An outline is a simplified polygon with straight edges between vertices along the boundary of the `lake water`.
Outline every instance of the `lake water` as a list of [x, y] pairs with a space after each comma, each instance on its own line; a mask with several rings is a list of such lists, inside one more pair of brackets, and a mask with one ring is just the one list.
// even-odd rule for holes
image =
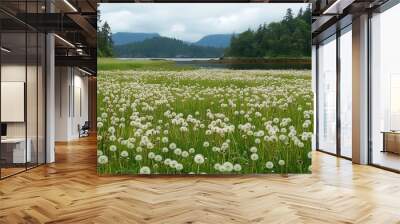
[[253, 63], [245, 64], [239, 63], [241, 64], [225, 64], [211, 63], [206, 61], [202, 62], [184, 61], [177, 61], [176, 64], [178, 65], [187, 66], [191, 66], [203, 68], [216, 68], [223, 69], [244, 70], [269, 70], [271, 69], [276, 70], [280, 70], [293, 69], [300, 70], [311, 69], [311, 65], [305, 64], [299, 64], [277, 63], [259, 64]]
[[216, 60], [219, 58], [119, 58], [117, 59], [124, 60], [166, 60], [178, 62], [188, 62], [196, 60], [201, 61]]
[[215, 69], [222, 69], [245, 70], [253, 70], [258, 69], [265, 70], [272, 69], [277, 70], [292, 69], [307, 70], [311, 69], [311, 64], [301, 64], [279, 63], [259, 63], [261, 64], [254, 63], [244, 64], [246, 63], [234, 64], [211, 63], [210, 60], [218, 60], [218, 58], [118, 58], [124, 60], [166, 60], [173, 61], [179, 66], [190, 66], [202, 68]]

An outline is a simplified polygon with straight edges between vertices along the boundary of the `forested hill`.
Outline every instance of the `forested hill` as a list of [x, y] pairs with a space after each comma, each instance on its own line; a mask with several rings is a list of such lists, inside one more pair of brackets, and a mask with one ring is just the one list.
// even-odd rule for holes
[[295, 17], [293, 11], [289, 8], [287, 11], [286, 16], [279, 22], [273, 22], [268, 24], [260, 25], [257, 30], [248, 30], [232, 37], [230, 45], [225, 52], [225, 56], [230, 57], [311, 57], [311, 8], [301, 9]]
[[191, 44], [186, 43], [180, 40], [164, 37], [154, 37], [154, 38], [143, 40], [145, 41], [122, 45], [114, 46], [114, 56], [116, 57], [139, 58], [143, 57], [164, 58], [207, 58], [222, 57], [225, 48], [206, 47], [202, 46], [198, 46]]
[[[177, 57], [186, 58], [190, 57], [194, 58], [209, 57], [229, 57], [238, 58], [251, 57], [262, 58], [283, 57], [288, 58], [311, 57], [311, 12], [310, 7], [295, 13], [289, 8], [281, 21], [261, 25], [255, 30], [248, 29], [247, 31], [233, 35], [230, 41], [226, 41], [227, 35], [210, 35], [195, 43], [190, 43], [171, 38], [159, 36], [154, 33], [155, 37], [151, 38], [141, 35], [143, 41], [123, 44], [116, 40], [117, 44], [113, 43], [112, 38], [116, 38], [111, 33], [111, 29], [106, 21], [99, 29], [97, 33], [98, 49], [98, 57]], [[139, 41], [131, 36], [128, 38], [123, 38], [123, 41]], [[221, 46], [221, 37], [226, 39]], [[224, 44], [230, 46], [223, 49]]]
[[193, 43], [196, 45], [203, 46], [217, 47], [221, 48], [225, 48], [229, 46], [232, 36], [232, 34], [212, 34], [214, 35], [209, 35], [205, 36], [198, 41]]
[[158, 37], [161, 36], [157, 33], [138, 33], [122, 32], [118, 32], [114, 34], [112, 34], [112, 40], [114, 45], [120, 45], [132, 43], [136, 42], [140, 42], [154, 37]]

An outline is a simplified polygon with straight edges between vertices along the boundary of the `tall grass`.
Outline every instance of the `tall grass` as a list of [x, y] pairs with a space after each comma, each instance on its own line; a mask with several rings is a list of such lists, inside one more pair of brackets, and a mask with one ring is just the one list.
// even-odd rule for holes
[[100, 71], [98, 78], [98, 170], [100, 174], [235, 174], [263, 173], [309, 173], [311, 169], [311, 142], [313, 126], [311, 79], [310, 71], [238, 71], [201, 69], [192, 71]]
[[116, 70], [123, 71], [127, 70], [150, 71], [181, 71], [192, 70], [196, 68], [189, 66], [177, 66], [175, 62], [171, 61], [163, 60], [140, 60], [124, 59], [124, 60], [112, 58], [97, 58], [97, 67], [99, 71], [118, 71]]

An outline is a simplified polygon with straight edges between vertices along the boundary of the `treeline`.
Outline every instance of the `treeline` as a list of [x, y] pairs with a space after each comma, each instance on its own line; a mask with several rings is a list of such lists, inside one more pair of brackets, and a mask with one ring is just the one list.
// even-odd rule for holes
[[111, 29], [108, 23], [106, 21], [102, 26], [101, 23], [100, 16], [100, 12], [98, 9], [97, 13], [98, 17], [97, 40], [97, 56], [100, 57], [112, 57], [113, 55], [113, 47], [112, 34]]
[[162, 58], [194, 58], [221, 57], [224, 52], [224, 48], [220, 48], [199, 46], [193, 45], [180, 40], [164, 37], [154, 37], [154, 38], [143, 40], [145, 41], [122, 45], [114, 46], [114, 52], [116, 57], [145, 58], [145, 57]]
[[228, 57], [311, 57], [311, 10], [309, 6], [305, 10], [300, 9], [296, 16], [293, 13], [292, 9], [288, 8], [284, 18], [279, 22], [274, 22], [267, 24], [260, 25], [257, 30], [248, 30], [232, 37], [230, 46], [225, 51], [225, 56]]

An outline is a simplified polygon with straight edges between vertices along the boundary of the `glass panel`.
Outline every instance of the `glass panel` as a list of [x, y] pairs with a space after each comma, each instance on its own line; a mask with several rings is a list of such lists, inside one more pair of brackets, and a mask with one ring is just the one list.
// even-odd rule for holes
[[[38, 53], [39, 37], [37, 32], [35, 31], [28, 30], [27, 37], [27, 60], [27, 87], [26, 100], [27, 108], [26, 106], [27, 114], [27, 151], [31, 150], [30, 157], [31, 155], [30, 162], [27, 163], [27, 167], [29, 168], [37, 166], [38, 160], [38, 105], [38, 72], [39, 74], [38, 66], [39, 60]], [[27, 13], [37, 13], [39, 10], [39, 6], [36, 1], [34, 2], [27, 2], [27, 7], [26, 9]], [[31, 20], [37, 19], [39, 17], [35, 17]]]
[[38, 164], [42, 164], [45, 163], [45, 62], [46, 58], [45, 47], [45, 34], [39, 34], [38, 56], [39, 60], [38, 65]]
[[[315, 45], [313, 45], [312, 48], [312, 87], [314, 95], [313, 96], [313, 101], [314, 115], [316, 111], [317, 99], [316, 101], [317, 93], [317, 88], [316, 84], [317, 84], [316, 80], [317, 72], [316, 70], [317, 66], [317, 49]], [[316, 150], [316, 136], [317, 135], [313, 134], [312, 141], [312, 150]], [[313, 124], [317, 124], [316, 123], [317, 116], [313, 116]], [[318, 125], [313, 125], [313, 133], [316, 133], [316, 126]]]
[[341, 155], [347, 157], [352, 158], [352, 37], [351, 26], [344, 31], [340, 38], [340, 70], [341, 68], [340, 77], [340, 110], [341, 132]]
[[[7, 14], [0, 12], [0, 37], [2, 50], [0, 59], [1, 71], [1, 102], [2, 141], [0, 147], [0, 174], [1, 178], [8, 176], [45, 162], [45, 77], [44, 73], [45, 57], [45, 35], [37, 32], [30, 27], [28, 27], [22, 22], [12, 18]], [[23, 20], [25, 18], [23, 13], [41, 13], [45, 12], [45, 1], [20, 1], [0, 1], [0, 7]]]
[[28, 168], [36, 166], [37, 164], [38, 152], [37, 154], [38, 146], [37, 142], [38, 122], [37, 118], [38, 114], [37, 102], [38, 94], [37, 81], [38, 77], [38, 66], [37, 68], [38, 60], [38, 48], [37, 50], [38, 42], [38, 37], [36, 31], [31, 33], [27, 33], [28, 43], [28, 49], [27, 78], [27, 96], [26, 100], [27, 106], [27, 141], [28, 145], [27, 149], [31, 151], [30, 156], [30, 160], [27, 164]]
[[333, 36], [319, 46], [318, 53], [318, 115], [318, 123], [319, 127], [318, 132], [318, 138], [319, 136], [318, 145], [319, 149], [325, 151], [332, 153], [336, 153], [336, 36]]
[[26, 137], [25, 102], [26, 80], [27, 69], [26, 64], [26, 33], [6, 33], [2, 32], [1, 39], [2, 47], [6, 49], [1, 51], [2, 56], [1, 59], [1, 108], [2, 136], [1, 145], [2, 177], [8, 176], [25, 170], [26, 161], [30, 162], [30, 155], [31, 151], [26, 151]]
[[397, 24], [400, 19], [400, 5], [397, 5], [392, 8], [380, 14], [374, 15], [372, 22], [372, 55], [371, 106], [372, 110], [371, 115], [372, 127], [372, 163], [396, 170], [400, 170], [400, 120], [399, 101], [398, 97], [400, 94], [400, 64], [398, 58], [398, 52], [400, 52], [400, 45], [397, 43], [400, 38], [400, 33], [392, 27], [397, 27]]

